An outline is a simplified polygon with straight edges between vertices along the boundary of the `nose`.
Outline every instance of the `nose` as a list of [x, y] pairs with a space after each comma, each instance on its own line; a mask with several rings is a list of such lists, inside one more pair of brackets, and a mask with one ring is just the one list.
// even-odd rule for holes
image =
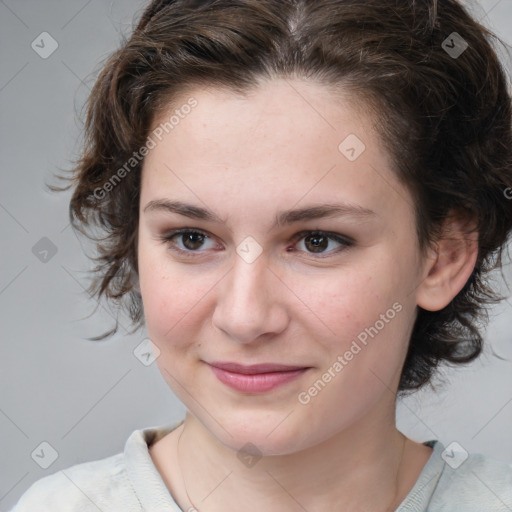
[[235, 255], [235, 262], [230, 272], [219, 284], [217, 300], [213, 316], [213, 325], [222, 331], [235, 341], [246, 344], [271, 337], [284, 331], [289, 322], [289, 318], [284, 301], [286, 300], [285, 286], [270, 268], [266, 259], [263, 254], [251, 263], [246, 262], [239, 255]]

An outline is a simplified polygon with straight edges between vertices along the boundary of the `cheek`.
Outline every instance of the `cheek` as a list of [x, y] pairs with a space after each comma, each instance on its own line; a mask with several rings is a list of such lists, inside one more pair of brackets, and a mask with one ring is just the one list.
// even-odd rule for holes
[[414, 314], [414, 305], [408, 288], [407, 269], [390, 256], [382, 257], [371, 262], [362, 262], [358, 265], [352, 265], [340, 270], [334, 277], [332, 273], [321, 278], [315, 277], [314, 281], [303, 281], [297, 293], [308, 307], [309, 312], [303, 318], [303, 326], [313, 340], [322, 346], [327, 357], [323, 362], [327, 371], [337, 360], [338, 356], [342, 357], [343, 372], [344, 376], [340, 381], [347, 379], [361, 390], [379, 376], [389, 385], [395, 374], [400, 369], [406, 351], [411, 319]]
[[307, 384], [298, 398], [301, 407], [308, 407], [310, 412], [308, 416], [314, 424], [314, 430], [325, 432], [326, 424], [334, 431], [346, 427], [367, 413], [381, 400], [394, 400], [393, 391], [397, 386], [406, 351], [409, 321], [413, 310], [405, 308], [399, 301], [391, 302], [383, 301], [376, 297], [375, 301], [363, 300], [338, 300], [338, 315], [332, 314], [329, 326], [336, 332], [336, 336], [315, 338], [324, 346], [326, 354], [319, 369]]
[[141, 290], [147, 331], [151, 340], [160, 350], [160, 356], [155, 360], [162, 375], [175, 394], [187, 404], [187, 396], [182, 394], [184, 389], [178, 384], [187, 382], [187, 388], [190, 392], [194, 392], [194, 381], [193, 377], [195, 369], [193, 362], [197, 356], [197, 349], [199, 349], [199, 337], [197, 333], [201, 327], [199, 315], [204, 314], [205, 301], [201, 299], [212, 285], [202, 287], [185, 273], [177, 270], [177, 266], [163, 265], [155, 261], [153, 265], [147, 265], [148, 261], [144, 261], [140, 265], [141, 271], [140, 276]]
[[194, 271], [192, 266], [171, 262], [161, 250], [152, 249], [140, 252], [139, 261], [139, 272], [141, 292], [147, 329], [150, 336], [157, 344], [169, 347], [177, 347], [193, 342], [193, 338], [186, 334], [199, 327], [198, 319], [206, 305], [208, 293], [214, 286], [216, 281], [215, 276], [203, 275], [199, 277]]
[[[401, 293], [397, 286], [389, 276], [394, 271], [390, 269], [386, 272], [376, 272], [370, 267], [366, 269], [361, 265], [341, 268], [337, 272], [331, 271], [322, 276], [315, 275], [308, 279], [295, 280], [294, 290], [310, 312], [303, 318], [308, 322], [311, 329], [316, 329], [319, 335], [329, 338], [346, 340], [355, 336], [378, 321], [380, 327], [380, 315], [385, 313], [400, 299]], [[387, 315], [394, 317], [394, 309]]]

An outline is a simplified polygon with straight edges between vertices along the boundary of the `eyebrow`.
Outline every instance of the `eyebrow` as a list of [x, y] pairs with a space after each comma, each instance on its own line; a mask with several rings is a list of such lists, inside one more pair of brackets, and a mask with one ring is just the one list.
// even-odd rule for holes
[[[297, 222], [317, 219], [329, 217], [348, 216], [363, 220], [376, 216], [375, 212], [362, 206], [348, 203], [329, 203], [327, 204], [312, 205], [307, 207], [280, 211], [276, 216], [272, 229], [282, 225], [289, 225]], [[226, 221], [208, 209], [178, 201], [172, 201], [165, 199], [158, 199], [148, 202], [143, 211], [145, 212], [156, 211], [163, 211], [171, 213], [176, 213], [190, 218], [204, 220], [217, 223], [225, 223]]]

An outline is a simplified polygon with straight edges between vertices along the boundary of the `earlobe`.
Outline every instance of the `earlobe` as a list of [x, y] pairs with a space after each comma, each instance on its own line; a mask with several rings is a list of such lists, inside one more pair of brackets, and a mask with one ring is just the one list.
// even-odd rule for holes
[[416, 297], [418, 306], [430, 311], [437, 311], [447, 306], [464, 286], [472, 273], [477, 259], [478, 251], [478, 235], [474, 224], [453, 216], [449, 216], [444, 223], [442, 236], [430, 250], [425, 260], [423, 280], [417, 288]]

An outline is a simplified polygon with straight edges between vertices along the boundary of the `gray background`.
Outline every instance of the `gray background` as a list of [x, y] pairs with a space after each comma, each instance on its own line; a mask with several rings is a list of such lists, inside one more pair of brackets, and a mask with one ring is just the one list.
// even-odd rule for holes
[[[132, 430], [181, 420], [185, 409], [168, 388], [155, 364], [146, 367], [132, 354], [146, 334], [128, 335], [129, 320], [121, 316], [121, 332], [106, 342], [89, 342], [83, 338], [101, 333], [112, 326], [115, 313], [102, 303], [95, 314], [87, 319], [96, 303], [85, 292], [90, 247], [76, 237], [68, 223], [67, 210], [70, 193], [51, 194], [45, 190], [44, 183], [58, 183], [52, 176], [59, 168], [69, 168], [79, 148], [80, 124], [76, 117], [89, 91], [101, 61], [117, 47], [121, 34], [128, 35], [133, 18], [138, 19], [145, 1], [70, 0], [61, 2], [48, 0], [0, 0], [1, 73], [0, 78], [0, 155], [1, 163], [0, 214], [3, 248], [0, 270], [0, 304], [2, 316], [2, 335], [0, 423], [1, 432], [0, 463], [0, 510], [8, 510], [33, 481], [70, 465], [119, 453]], [[512, 299], [493, 309], [484, 356], [464, 369], [443, 371], [449, 383], [437, 394], [427, 389], [398, 404], [397, 425], [407, 435], [419, 441], [436, 438], [446, 445], [455, 440], [470, 452], [478, 452], [512, 463], [512, 339]], [[472, 5], [476, 16], [500, 35], [509, 45], [512, 41], [512, 0], [488, 0]], [[48, 469], [42, 469], [30, 456], [44, 440], [57, 450], [59, 456]], [[59, 43], [56, 52], [43, 60], [30, 45], [45, 30]], [[43, 262], [32, 252], [43, 237], [48, 238], [58, 251]], [[512, 283], [510, 262], [504, 269], [504, 277]], [[498, 274], [495, 281], [504, 287], [504, 278]], [[491, 356], [492, 350], [506, 360]]]

